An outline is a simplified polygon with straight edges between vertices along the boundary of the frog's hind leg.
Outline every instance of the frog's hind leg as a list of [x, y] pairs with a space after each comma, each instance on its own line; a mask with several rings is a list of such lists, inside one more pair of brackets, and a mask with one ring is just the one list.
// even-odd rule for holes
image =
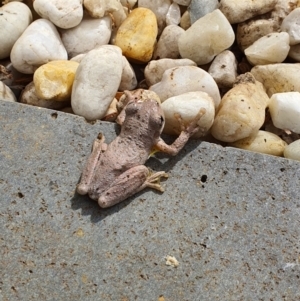
[[162, 171], [154, 173], [145, 166], [143, 165], [139, 165], [128, 170], [121, 174], [111, 185], [99, 198], [98, 203], [100, 207], [105, 208], [109, 207], [121, 202], [131, 196], [147, 187], [153, 188], [158, 190], [162, 192], [164, 190], [159, 183], [161, 177], [167, 177], [168, 175]]
[[79, 194], [84, 195], [88, 193], [89, 187], [94, 174], [94, 171], [96, 167], [102, 153], [106, 150], [107, 146], [108, 145], [103, 142], [105, 141], [105, 137], [100, 133], [97, 138], [93, 143], [92, 152], [89, 157], [82, 173], [80, 182], [78, 184], [76, 189]]

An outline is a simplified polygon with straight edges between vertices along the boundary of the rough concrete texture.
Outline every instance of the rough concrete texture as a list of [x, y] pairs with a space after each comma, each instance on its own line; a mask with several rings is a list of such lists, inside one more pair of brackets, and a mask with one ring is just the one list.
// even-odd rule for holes
[[[101, 122], [91, 125], [79, 117], [44, 109], [40, 109], [15, 103], [0, 102], [0, 189], [1, 193], [0, 300], [157, 300], [161, 301], [176, 300], [300, 300], [300, 184], [300, 164], [294, 161], [227, 148], [198, 141], [191, 141], [177, 157], [162, 156], [158, 159], [150, 159], [147, 165], [156, 170], [166, 170], [170, 176], [163, 184], [166, 189], [163, 194], [146, 190], [116, 206], [105, 210], [98, 207], [97, 203], [88, 198], [74, 194], [75, 188], [94, 139], [101, 130], [109, 142], [114, 137], [116, 128], [114, 124]], [[177, 268], [165, 264], [167, 255], [174, 256], [180, 262]]]

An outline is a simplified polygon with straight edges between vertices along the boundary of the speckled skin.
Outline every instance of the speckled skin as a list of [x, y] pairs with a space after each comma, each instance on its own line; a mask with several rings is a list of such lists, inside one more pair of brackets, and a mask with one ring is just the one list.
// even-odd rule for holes
[[158, 182], [161, 177], [167, 177], [166, 173], [162, 171], [158, 172], [152, 174], [144, 164], [148, 158], [153, 147], [159, 150], [175, 156], [182, 149], [188, 140], [198, 129], [197, 123], [200, 117], [205, 113], [201, 110], [193, 122], [187, 127], [182, 126], [182, 132], [172, 145], [168, 145], [159, 137], [164, 127], [164, 114], [158, 102], [152, 99], [147, 99], [143, 101], [139, 98], [140, 89], [133, 93], [126, 91], [128, 103], [120, 114], [119, 123], [122, 123], [120, 135], [108, 145], [104, 143], [104, 137], [100, 134], [94, 143], [92, 153], [89, 158], [82, 174], [81, 180], [77, 187], [78, 194], [87, 194], [93, 199], [97, 201], [102, 208], [113, 206], [146, 187], [150, 187], [162, 191], [164, 191]]

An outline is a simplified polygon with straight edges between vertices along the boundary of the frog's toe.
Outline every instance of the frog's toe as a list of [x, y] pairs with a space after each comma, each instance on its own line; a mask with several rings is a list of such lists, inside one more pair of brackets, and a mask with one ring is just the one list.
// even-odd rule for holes
[[88, 185], [84, 184], [78, 184], [76, 190], [78, 194], [83, 195], [87, 194], [88, 193], [88, 189], [89, 189]]

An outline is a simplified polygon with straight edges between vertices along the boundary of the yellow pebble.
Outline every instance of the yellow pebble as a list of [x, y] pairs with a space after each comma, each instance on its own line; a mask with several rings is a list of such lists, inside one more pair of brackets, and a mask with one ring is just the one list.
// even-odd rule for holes
[[70, 99], [71, 95], [72, 87], [76, 71], [79, 63], [74, 61], [60, 60], [52, 61], [48, 63], [41, 66], [35, 71], [33, 79], [37, 95], [40, 99], [49, 100], [64, 101]]
[[140, 7], [133, 10], [121, 25], [118, 30], [116, 36], [115, 41], [115, 45], [120, 47], [125, 57], [132, 62], [139, 63], [145, 63], [149, 62], [151, 58], [153, 53], [157, 35], [158, 31], [157, 26], [157, 20], [155, 14], [149, 9]]

